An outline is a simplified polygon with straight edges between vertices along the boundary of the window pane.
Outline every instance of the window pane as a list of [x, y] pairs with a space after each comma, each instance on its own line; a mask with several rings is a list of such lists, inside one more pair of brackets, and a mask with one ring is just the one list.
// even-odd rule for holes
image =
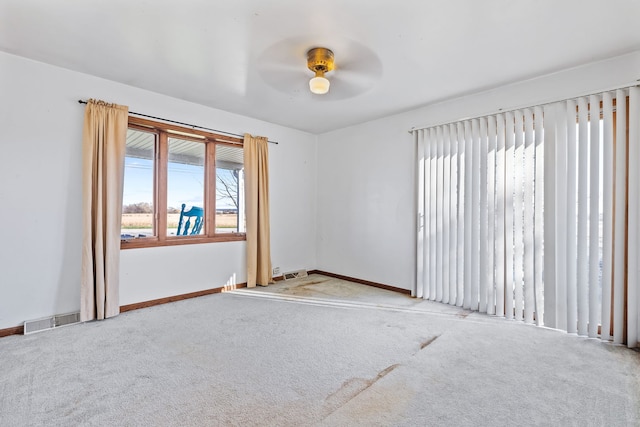
[[121, 230], [121, 238], [128, 239], [156, 236], [155, 228], [153, 198], [154, 192], [154, 164], [156, 145], [156, 134], [128, 128], [127, 135], [124, 175], [122, 223]]
[[167, 196], [167, 236], [204, 234], [204, 187], [205, 143], [169, 137], [168, 142]]
[[244, 182], [243, 147], [234, 147], [218, 144], [216, 148], [216, 233], [245, 233], [244, 196]]

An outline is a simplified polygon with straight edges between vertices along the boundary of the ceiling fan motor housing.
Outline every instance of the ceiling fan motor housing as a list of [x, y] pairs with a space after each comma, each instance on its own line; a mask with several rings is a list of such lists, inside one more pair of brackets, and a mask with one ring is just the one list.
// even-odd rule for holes
[[307, 52], [307, 62], [308, 68], [312, 71], [317, 74], [319, 72], [323, 74], [330, 71], [334, 70], [334, 55], [332, 51], [326, 48], [319, 47], [311, 49]]

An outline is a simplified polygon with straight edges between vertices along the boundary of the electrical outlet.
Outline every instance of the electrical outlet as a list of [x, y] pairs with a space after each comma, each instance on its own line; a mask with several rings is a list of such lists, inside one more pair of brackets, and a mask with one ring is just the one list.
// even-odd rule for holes
[[276, 276], [280, 275], [280, 267], [274, 267], [273, 270], [273, 274], [271, 275]]

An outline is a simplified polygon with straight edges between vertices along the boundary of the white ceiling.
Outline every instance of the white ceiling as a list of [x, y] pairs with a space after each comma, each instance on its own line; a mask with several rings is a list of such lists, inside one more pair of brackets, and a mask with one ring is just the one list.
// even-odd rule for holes
[[[320, 133], [429, 104], [640, 49], [640, 0], [315, 0], [179, 0], [4, 0], [0, 2], [0, 50], [25, 57], [224, 110], [314, 133]], [[328, 47], [335, 52], [336, 70], [326, 75], [333, 83], [328, 96], [310, 95], [306, 81], [313, 75], [306, 67], [306, 50], [318, 46]]]

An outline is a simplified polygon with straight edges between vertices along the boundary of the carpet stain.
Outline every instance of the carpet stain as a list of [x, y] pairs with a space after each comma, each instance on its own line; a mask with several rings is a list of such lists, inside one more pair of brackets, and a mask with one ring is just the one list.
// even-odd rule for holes
[[333, 291], [327, 292], [318, 287], [314, 287], [314, 284], [304, 284], [290, 289], [290, 294], [300, 296], [312, 296], [310, 297], [317, 296], [335, 296]]
[[356, 296], [359, 289], [358, 287], [344, 286], [339, 283], [334, 283], [332, 284], [330, 280], [324, 280], [310, 280], [301, 282], [281, 288], [282, 291], [286, 291], [287, 294], [302, 296], [316, 296], [320, 297], [324, 296], [335, 297], [352, 297]]
[[302, 285], [302, 286], [306, 286], [318, 284], [327, 282], [327, 280], [315, 280], [308, 282]]
[[381, 371], [374, 377], [369, 379], [361, 378], [352, 378], [345, 381], [339, 389], [328, 396], [325, 400], [325, 406], [326, 414], [325, 418], [327, 417], [368, 389], [381, 379], [399, 366], [399, 364], [394, 364]]
[[340, 411], [336, 411], [327, 421], [326, 425], [346, 425], [385, 426], [408, 425], [429, 425], [425, 423], [408, 423], [406, 417], [407, 410], [411, 402], [415, 399], [416, 391], [403, 378], [395, 377], [380, 383], [362, 398], [354, 400], [348, 406], [344, 406]]
[[420, 350], [422, 350], [434, 342], [440, 335], [436, 335], [436, 336], [430, 338], [421, 343], [420, 348]]
[[312, 280], [308, 281], [301, 281], [297, 283], [294, 282], [293, 284], [285, 286], [280, 286], [280, 291], [290, 291], [295, 292], [296, 289], [304, 288], [311, 285], [315, 285], [327, 282], [327, 280]]

